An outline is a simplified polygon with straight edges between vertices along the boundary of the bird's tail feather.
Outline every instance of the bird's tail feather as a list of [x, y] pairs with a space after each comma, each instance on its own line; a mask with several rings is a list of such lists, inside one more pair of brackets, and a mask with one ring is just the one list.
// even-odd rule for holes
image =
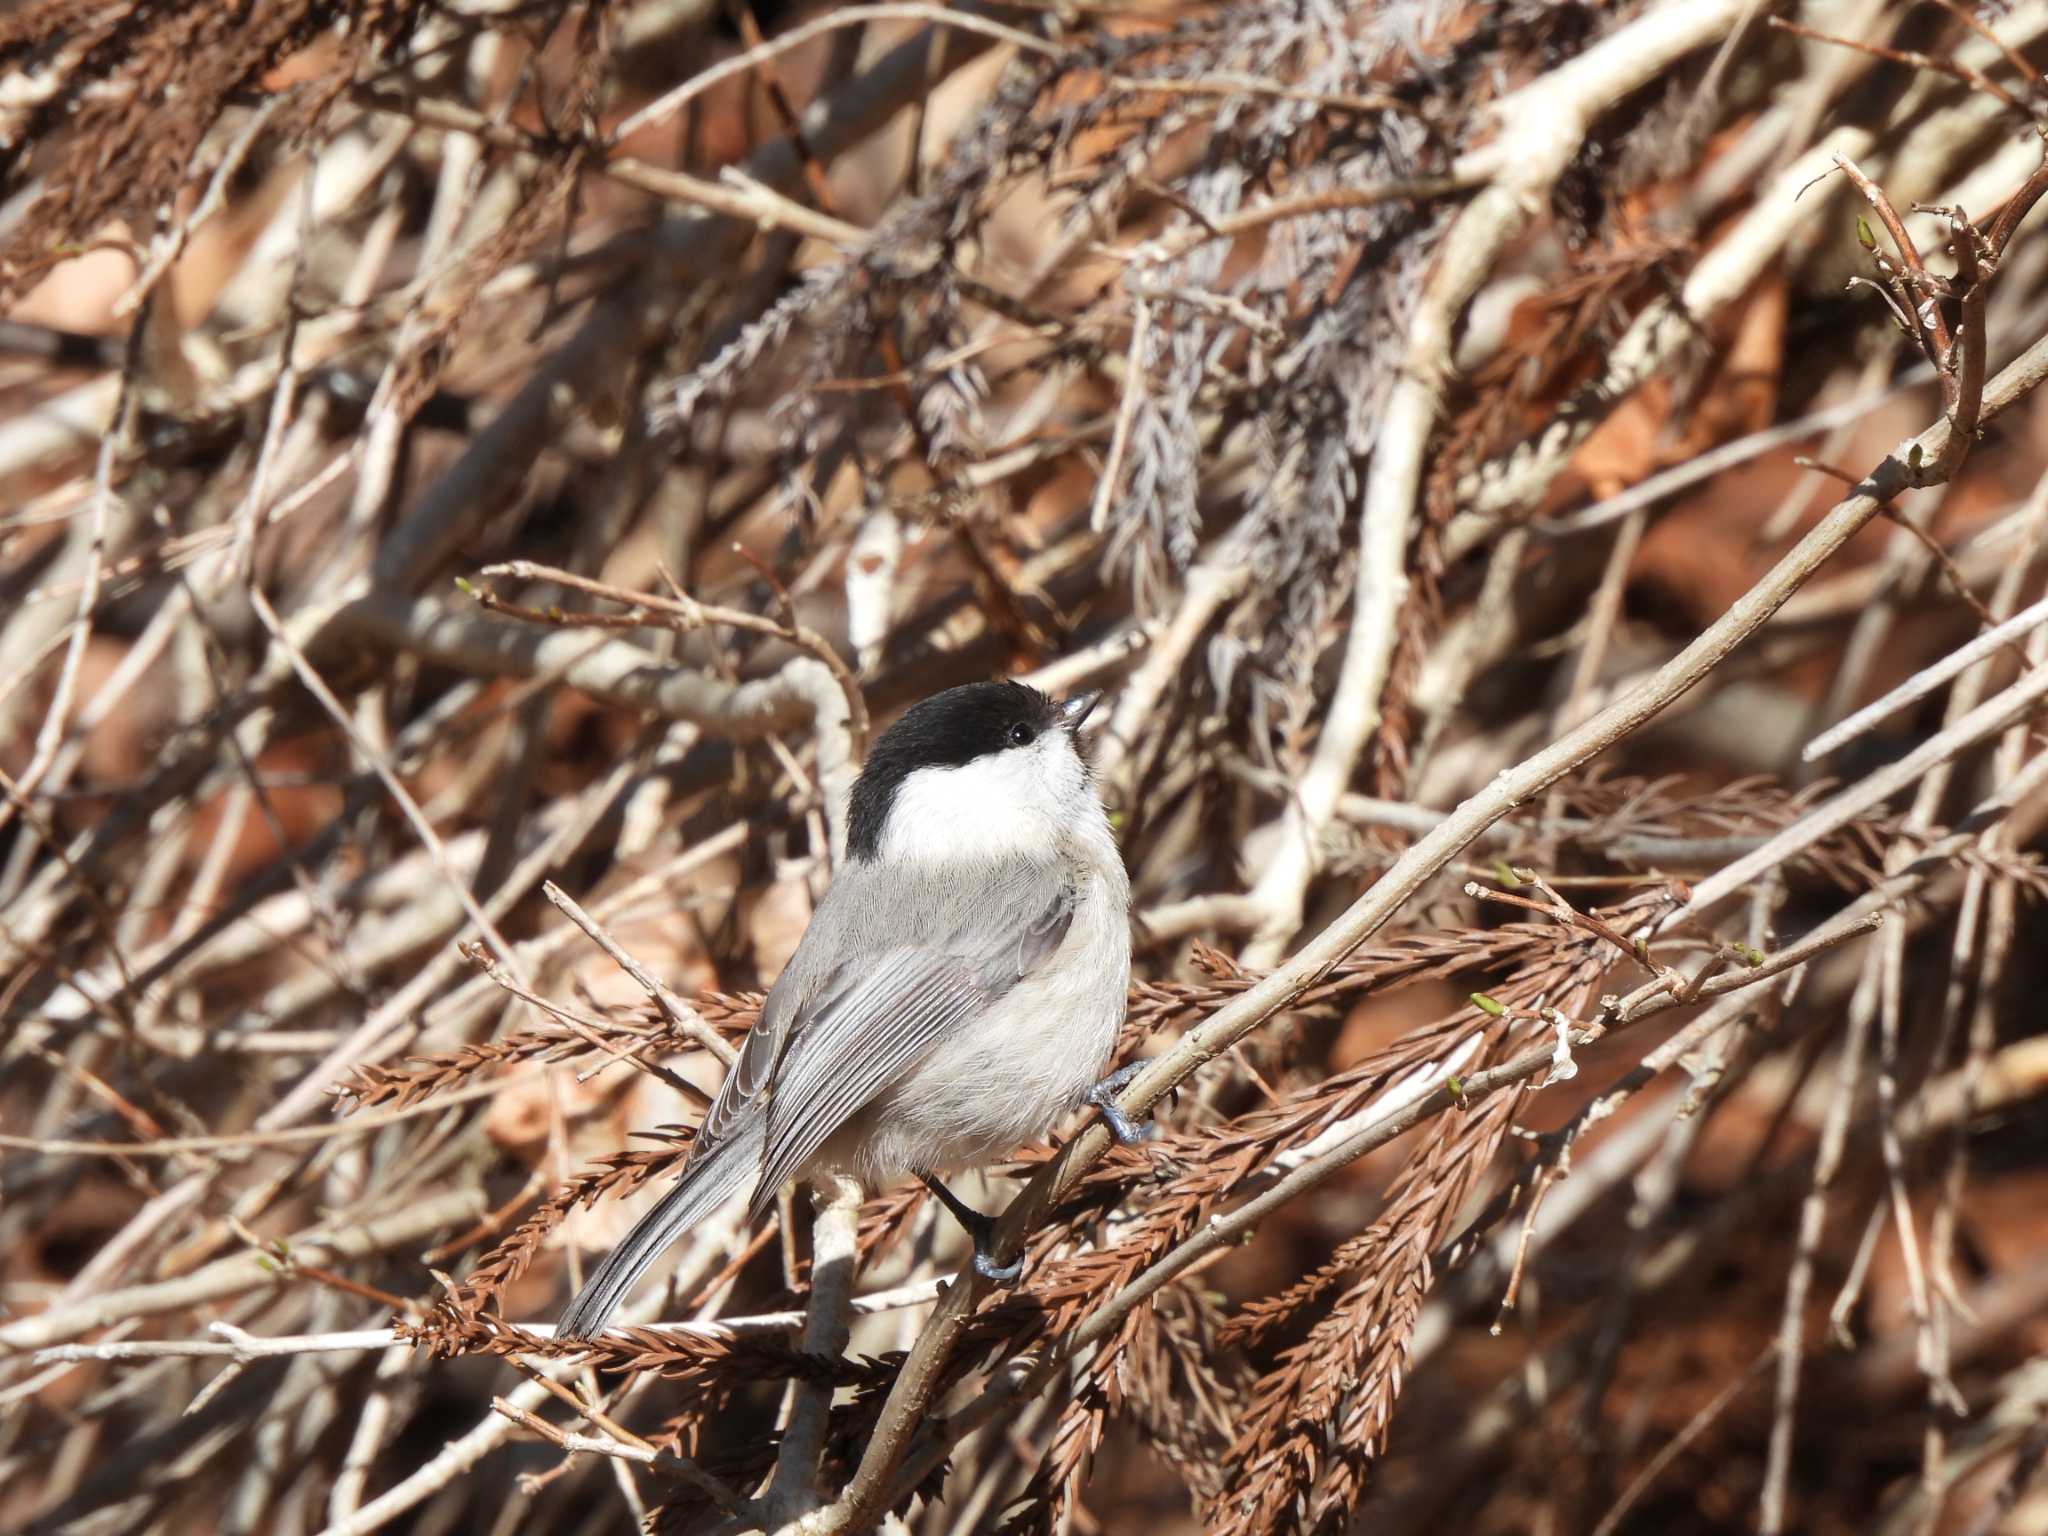
[[558, 1337], [589, 1338], [600, 1332], [629, 1289], [679, 1236], [709, 1215], [759, 1172], [762, 1134], [758, 1123], [742, 1128], [687, 1166], [680, 1180], [593, 1271], [558, 1322]]

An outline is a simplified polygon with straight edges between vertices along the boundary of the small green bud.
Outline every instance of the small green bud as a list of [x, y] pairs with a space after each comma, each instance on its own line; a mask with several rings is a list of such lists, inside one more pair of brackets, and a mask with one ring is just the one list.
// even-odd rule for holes
[[1877, 245], [1873, 231], [1865, 219], [1859, 215], [1856, 222], [1858, 242], [1865, 250], [1875, 252]]
[[1505, 1017], [1507, 1010], [1504, 1005], [1483, 992], [1469, 993], [1470, 1001], [1482, 1011], [1495, 1018]]

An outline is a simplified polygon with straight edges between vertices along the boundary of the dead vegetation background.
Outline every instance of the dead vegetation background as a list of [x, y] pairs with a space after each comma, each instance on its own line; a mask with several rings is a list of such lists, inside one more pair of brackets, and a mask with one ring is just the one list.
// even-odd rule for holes
[[[2048, 1045], [2039, 1008], [2048, 769], [2032, 723], [2048, 693], [2048, 240], [2040, 235], [2048, 7], [1983, 0], [1569, 0], [789, 6], [703, 0], [27, 0], [0, 13], [0, 1019], [0, 1526], [27, 1532], [697, 1530], [2023, 1533], [2048, 1529]], [[959, 1279], [960, 1241], [914, 1188], [699, 1232], [600, 1346], [564, 1352], [544, 1322], [649, 1197], [829, 877], [833, 827], [867, 734], [912, 697], [995, 672], [1112, 691], [1095, 754], [1143, 906], [1127, 1048], [1162, 1130], [1137, 1153], [1078, 1123], [987, 1180], [1029, 1267], [1013, 1292]], [[1822, 731], [1911, 681], [1856, 733], [1801, 755]]]

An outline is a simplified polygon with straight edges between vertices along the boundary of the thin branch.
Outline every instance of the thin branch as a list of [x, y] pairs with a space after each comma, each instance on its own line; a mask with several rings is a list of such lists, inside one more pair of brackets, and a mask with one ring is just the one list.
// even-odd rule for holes
[[1030, 53], [1058, 60], [1065, 50], [1035, 34], [1002, 24], [972, 10], [898, 0], [894, 3], [851, 5], [796, 26], [768, 41], [693, 75], [689, 80], [624, 118], [611, 132], [613, 144], [674, 115], [689, 102], [729, 78], [746, 73], [833, 30], [875, 22], [918, 21], [937, 27], [960, 29], [993, 42], [1004, 42]]
[[308, 1126], [251, 1130], [246, 1132], [161, 1138], [151, 1141], [115, 1142], [0, 1134], [0, 1147], [49, 1154], [121, 1158], [144, 1157], [173, 1157], [195, 1152], [236, 1151], [307, 1144], [360, 1135], [403, 1121], [502, 1093], [509, 1085], [538, 1072], [515, 1075], [451, 1090], [424, 1103]]
[[817, 744], [820, 782], [836, 831], [843, 834], [845, 800], [856, 772], [844, 690], [830, 669], [810, 655], [792, 657], [770, 677], [731, 684], [669, 665], [649, 651], [617, 640], [596, 641], [565, 631], [548, 632], [463, 614], [435, 600], [381, 597], [362, 600], [333, 615], [335, 629], [352, 637], [449, 665], [474, 675], [528, 677], [552, 674], [596, 699], [633, 709], [647, 709], [711, 729], [732, 739], [753, 740], [810, 724]]
[[498, 959], [523, 986], [530, 986], [514, 951], [479, 904], [468, 883], [452, 865], [444, 842], [399, 778], [384, 753], [366, 739], [345, 708], [288, 635], [261, 589], [252, 586], [248, 590], [250, 604], [304, 687], [313, 695], [379, 777], [467, 914]]
[[2048, 597], [1965, 643], [1815, 738], [1802, 749], [1802, 760], [1815, 762], [1865, 734], [1877, 724], [1935, 692], [1959, 674], [2048, 622]]
[[644, 1444], [631, 1444], [608, 1435], [592, 1437], [563, 1430], [526, 1409], [499, 1396], [492, 1401], [493, 1411], [566, 1451], [575, 1454], [600, 1454], [639, 1464], [690, 1486], [737, 1520], [758, 1522], [760, 1515], [752, 1501], [743, 1498], [695, 1463]]
[[[1835, 163], [1880, 218], [1898, 250], [1906, 275], [1899, 281], [1898, 296], [1907, 314], [1915, 318], [1910, 330], [1918, 344], [1938, 370], [1955, 343], [1946, 319], [1923, 281], [1929, 276], [1919, 251], [1891, 200], [1848, 155], [1834, 155]], [[1944, 375], [1944, 391], [1953, 394], [1953, 382]], [[1881, 262], [1887, 276], [1898, 277], [1897, 271]]]
[[1756, 849], [1698, 883], [1684, 912], [1674, 922], [1695, 918], [1718, 902], [1747, 888], [1757, 877], [1855, 820], [1934, 768], [2035, 714], [2048, 699], [2048, 667], [2037, 668], [1904, 756], [1853, 783]]
[[400, 1249], [454, 1225], [473, 1220], [486, 1208], [483, 1190], [469, 1186], [417, 1199], [390, 1213], [274, 1241], [268, 1251], [242, 1251], [175, 1278], [114, 1289], [0, 1325], [0, 1354], [35, 1351], [128, 1319], [187, 1309], [256, 1289], [291, 1283], [295, 1265], [335, 1266]]
[[[389, 1327], [318, 1334], [260, 1336], [217, 1322], [211, 1328], [221, 1339], [126, 1340], [49, 1346], [35, 1351], [33, 1365], [170, 1358], [220, 1358], [241, 1361], [312, 1353], [373, 1353], [408, 1341]], [[697, 1321], [634, 1322], [634, 1332], [713, 1339], [729, 1339], [786, 1335], [804, 1328], [807, 1312], [790, 1310]], [[943, 1292], [945, 1280], [935, 1276], [849, 1298], [846, 1304], [851, 1316], [872, 1316], [929, 1304]], [[548, 1339], [556, 1336], [554, 1323], [527, 1322], [516, 1325], [521, 1333]]]
[[[682, 592], [670, 577], [671, 597], [631, 591], [557, 567], [517, 559], [481, 568], [479, 575], [548, 582], [618, 603], [628, 608], [627, 619], [650, 613], [671, 620], [680, 633], [715, 624], [776, 637], [813, 655], [831, 671], [845, 697], [854, 756], [862, 756], [869, 731], [868, 716], [859, 681], [826, 637], [790, 618], [776, 621], [744, 610], [706, 604]], [[555, 616], [517, 608], [480, 591], [477, 598], [488, 608], [515, 613], [518, 617], [538, 622], [574, 623], [574, 615]]]
[[1829, 34], [1780, 17], [1766, 17], [1767, 25], [1794, 35], [1864, 53], [1876, 58], [1946, 75], [1993, 99], [2008, 110], [2024, 116], [2026, 111], [2011, 94], [1978, 71], [1956, 59], [1939, 57], [1915, 50], [1901, 49]]
[[542, 893], [634, 980], [660, 1008], [665, 1018], [687, 1037], [713, 1055], [728, 1070], [738, 1059], [734, 1049], [705, 1022], [698, 1011], [645, 969], [603, 927], [552, 881], [543, 881]]

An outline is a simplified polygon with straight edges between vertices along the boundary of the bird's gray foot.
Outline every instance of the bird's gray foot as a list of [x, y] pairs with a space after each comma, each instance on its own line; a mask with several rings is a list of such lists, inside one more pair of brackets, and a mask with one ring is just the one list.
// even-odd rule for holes
[[1153, 1128], [1150, 1124], [1141, 1127], [1133, 1122], [1116, 1103], [1114, 1095], [1135, 1078], [1147, 1063], [1141, 1060], [1117, 1069], [1088, 1090], [1082, 1100], [1098, 1112], [1113, 1137], [1120, 1146], [1131, 1147], [1145, 1139]]
[[1008, 1265], [999, 1264], [995, 1257], [994, 1238], [996, 1220], [964, 1203], [931, 1173], [919, 1172], [918, 1177], [969, 1235], [973, 1244], [972, 1266], [976, 1273], [999, 1284], [1012, 1284], [1020, 1278], [1024, 1267], [1022, 1257]]

